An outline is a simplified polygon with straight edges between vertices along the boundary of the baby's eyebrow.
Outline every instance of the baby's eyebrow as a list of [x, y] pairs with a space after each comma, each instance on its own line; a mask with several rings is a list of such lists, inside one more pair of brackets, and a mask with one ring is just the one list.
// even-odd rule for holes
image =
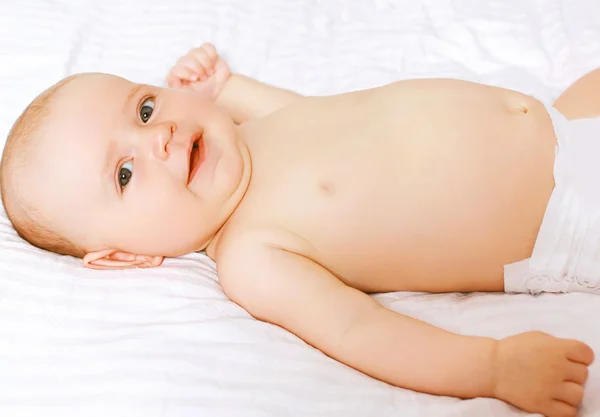
[[137, 84], [132, 88], [127, 97], [125, 104], [125, 110], [128, 107], [132, 99], [138, 94], [140, 90], [144, 88], [146, 86], [143, 84]]
[[116, 149], [116, 143], [111, 140], [108, 145], [105, 151], [105, 157], [101, 175], [102, 175], [102, 184], [108, 187], [111, 193], [117, 190], [114, 188], [115, 180], [114, 176], [115, 174], [115, 167], [112, 165], [116, 162], [114, 157]]

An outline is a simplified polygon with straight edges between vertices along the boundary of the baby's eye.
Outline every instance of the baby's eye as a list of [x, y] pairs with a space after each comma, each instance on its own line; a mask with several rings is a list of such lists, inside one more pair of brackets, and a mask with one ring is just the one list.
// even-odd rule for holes
[[140, 119], [143, 123], [147, 123], [150, 118], [152, 115], [155, 105], [154, 98], [148, 98], [142, 102], [139, 112]]
[[124, 163], [119, 170], [118, 177], [119, 184], [121, 188], [122, 189], [126, 187], [130, 180], [132, 176], [133, 172], [133, 163], [131, 160]]

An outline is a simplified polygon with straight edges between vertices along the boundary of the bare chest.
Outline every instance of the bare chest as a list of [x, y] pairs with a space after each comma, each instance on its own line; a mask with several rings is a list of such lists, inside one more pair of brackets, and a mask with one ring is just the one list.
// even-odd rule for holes
[[[429, 276], [465, 274], [458, 264], [480, 246], [502, 237], [510, 220], [504, 220], [509, 202], [527, 191], [528, 186], [517, 186], [543, 140], [535, 142], [546, 116], [533, 100], [512, 92], [469, 84], [462, 91], [455, 85], [444, 86], [450, 90], [439, 94], [440, 85], [428, 90], [383, 91], [361, 95], [311, 99], [300, 105], [275, 114], [247, 131], [253, 166], [251, 185], [237, 214], [240, 226], [270, 229], [279, 233], [283, 245], [320, 263], [347, 282], [367, 290], [409, 288], [405, 277], [421, 282]], [[523, 241], [514, 248], [500, 248], [499, 258], [524, 255], [530, 242]], [[498, 174], [519, 163], [522, 158], [523, 171], [510, 176]], [[536, 107], [524, 117], [520, 110], [523, 105]], [[523, 221], [514, 221], [514, 227], [521, 227]]]

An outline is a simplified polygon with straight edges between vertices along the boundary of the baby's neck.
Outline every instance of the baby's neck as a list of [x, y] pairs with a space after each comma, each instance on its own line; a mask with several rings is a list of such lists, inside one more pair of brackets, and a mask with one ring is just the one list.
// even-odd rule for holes
[[203, 245], [203, 249], [210, 258], [215, 260], [218, 245], [224, 229], [231, 218], [235, 213], [243, 200], [250, 185], [252, 174], [252, 161], [250, 155], [250, 149], [246, 142], [245, 132], [242, 126], [237, 126], [239, 140], [238, 144], [240, 152], [244, 161], [244, 171], [239, 186], [230, 202], [232, 203], [231, 211], [221, 226], [211, 238]]
[[213, 237], [209, 240], [207, 245], [205, 246], [204, 250], [209, 257], [213, 260], [215, 260], [216, 256], [216, 249], [220, 239], [223, 230], [222, 226]]

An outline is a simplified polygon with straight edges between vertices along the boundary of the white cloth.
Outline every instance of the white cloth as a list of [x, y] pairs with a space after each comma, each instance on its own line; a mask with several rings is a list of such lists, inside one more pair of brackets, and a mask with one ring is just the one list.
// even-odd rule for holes
[[576, 120], [569, 121], [553, 107], [546, 105], [552, 119], [557, 139], [557, 149], [554, 166], [555, 187], [551, 195], [531, 257], [527, 259], [505, 266], [505, 291], [537, 293], [542, 292], [587, 292], [600, 294], [600, 118]]

